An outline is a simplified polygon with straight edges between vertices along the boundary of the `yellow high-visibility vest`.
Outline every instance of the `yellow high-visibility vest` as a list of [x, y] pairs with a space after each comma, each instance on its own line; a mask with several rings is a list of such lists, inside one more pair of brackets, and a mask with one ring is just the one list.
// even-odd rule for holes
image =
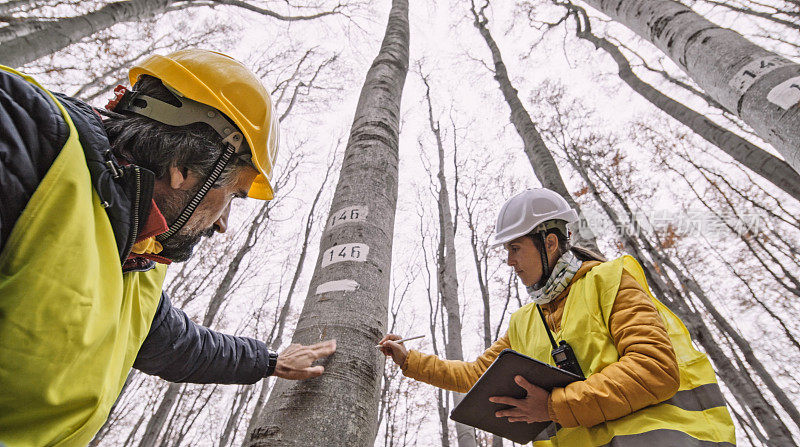
[[[643, 270], [637, 261], [628, 255], [615, 260], [598, 265], [572, 284], [566, 301], [560, 330], [552, 335], [558, 340], [565, 340], [571, 345], [586, 378], [619, 360], [619, 355], [607, 328], [610, 315], [620, 284], [623, 269], [633, 276], [650, 297], [664, 323], [676, 353], [680, 374], [680, 386], [675, 396], [663, 402], [639, 410], [629, 415], [591, 427], [578, 427], [568, 428], [552, 426], [533, 443], [535, 447], [645, 446], [652, 447], [682, 446], [690, 447], [735, 446], [734, 426], [719, 387], [712, 367], [706, 356], [694, 348], [688, 331], [681, 321], [650, 292]], [[513, 314], [510, 320], [508, 333], [512, 349], [552, 365], [551, 346], [545, 327], [533, 304], [528, 304]]]
[[[75, 126], [63, 106], [50, 94], [69, 127], [69, 138], [17, 221], [0, 256], [0, 443], [8, 447], [85, 446], [102, 426], [148, 333], [159, 302], [166, 266], [161, 265], [147, 272], [122, 274], [120, 258], [110, 222], [91, 183], [90, 175]], [[15, 73], [41, 88], [34, 80], [9, 68], [0, 66], [4, 70]]]

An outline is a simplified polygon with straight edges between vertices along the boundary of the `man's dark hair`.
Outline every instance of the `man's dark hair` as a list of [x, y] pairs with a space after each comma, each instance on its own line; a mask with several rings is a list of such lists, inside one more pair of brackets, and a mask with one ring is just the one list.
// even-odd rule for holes
[[[223, 139], [212, 127], [205, 123], [196, 123], [191, 125], [178, 127], [167, 125], [136, 114], [105, 113], [106, 117], [103, 122], [115, 156], [152, 171], [158, 179], [164, 177], [172, 165], [188, 168], [204, 180], [212, 170], [223, 149]], [[181, 105], [173, 93], [168, 90], [159, 79], [144, 74], [132, 88], [144, 94], [176, 106]], [[232, 173], [243, 166], [251, 166], [250, 161], [234, 156], [215, 186], [225, 185], [233, 178]], [[238, 153], [250, 154], [247, 142], [243, 141]]]

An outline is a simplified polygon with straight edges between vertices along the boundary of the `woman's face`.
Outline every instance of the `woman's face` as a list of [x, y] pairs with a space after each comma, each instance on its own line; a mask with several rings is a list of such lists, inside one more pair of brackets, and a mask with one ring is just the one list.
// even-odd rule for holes
[[541, 256], [539, 251], [534, 244], [531, 237], [523, 236], [504, 244], [504, 247], [507, 251], [507, 264], [512, 267], [517, 275], [525, 286], [530, 286], [539, 281], [542, 275], [542, 269]]

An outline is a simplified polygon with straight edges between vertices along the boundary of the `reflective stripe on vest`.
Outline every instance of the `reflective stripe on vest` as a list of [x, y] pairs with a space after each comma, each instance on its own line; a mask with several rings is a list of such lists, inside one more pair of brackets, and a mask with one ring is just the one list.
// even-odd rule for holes
[[720, 442], [700, 440], [678, 430], [660, 429], [637, 434], [616, 436], [611, 442], [601, 447], [616, 447], [669, 446], [692, 447], [734, 447], [735, 444], [728, 442]]
[[[69, 127], [68, 139], [18, 219], [0, 255], [0, 416], [0, 444], [17, 447], [38, 446], [85, 446], [103, 424], [149, 331], [160, 298], [166, 267], [162, 265], [148, 272], [123, 274], [112, 227], [92, 185], [84, 153], [74, 124], [60, 103], [51, 96]], [[41, 88], [34, 80], [13, 70], [0, 66], [4, 70], [20, 76]]]
[[671, 398], [662, 403], [675, 406], [687, 411], [703, 411], [701, 410], [717, 407], [724, 407], [726, 404], [718, 383], [712, 383], [703, 385], [690, 390], [685, 390], [679, 391]]
[[[675, 435], [646, 437], [648, 447], [684, 445], [733, 445], [735, 441], [734, 428], [711, 365], [704, 354], [694, 349], [688, 332], [682, 322], [650, 292], [641, 266], [631, 256], [626, 256], [596, 266], [573, 283], [566, 301], [559, 331], [553, 335], [558, 340], [565, 340], [571, 345], [586, 377], [619, 360], [619, 355], [608, 328], [609, 317], [619, 288], [623, 269], [634, 277], [651, 299], [664, 323], [675, 350], [680, 372], [680, 390], [667, 401], [641, 409], [629, 415], [591, 427], [560, 428], [555, 432], [544, 433], [535, 440], [535, 446], [615, 446], [640, 445], [647, 433], [675, 432]], [[550, 352], [551, 347], [545, 328], [533, 305], [529, 304], [519, 309], [510, 319], [508, 335], [512, 349], [554, 365]], [[677, 437], [695, 440], [690, 442], [672, 442]]]

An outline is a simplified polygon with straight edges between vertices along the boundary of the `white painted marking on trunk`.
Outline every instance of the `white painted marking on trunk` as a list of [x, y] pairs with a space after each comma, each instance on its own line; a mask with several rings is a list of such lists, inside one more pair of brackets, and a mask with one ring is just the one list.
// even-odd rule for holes
[[777, 85], [767, 94], [767, 100], [777, 105], [782, 108], [787, 110], [800, 102], [800, 75], [789, 79]]
[[332, 264], [345, 261], [365, 262], [369, 252], [369, 246], [361, 243], [349, 243], [335, 246], [325, 251], [322, 258], [322, 269]]
[[328, 227], [331, 228], [348, 223], [352, 223], [365, 221], [368, 214], [368, 206], [354, 206], [352, 207], [347, 207], [331, 213], [328, 223]]
[[760, 78], [772, 71], [783, 66], [792, 65], [794, 63], [779, 56], [771, 55], [766, 57], [752, 61], [744, 66], [733, 76], [729, 82], [730, 86], [738, 91], [739, 94], [743, 94]]
[[359, 285], [357, 281], [347, 279], [349, 280], [344, 280], [330, 281], [325, 283], [318, 286], [314, 295], [318, 295], [323, 293], [336, 292], [342, 291], [343, 292], [352, 292], [359, 288]]

